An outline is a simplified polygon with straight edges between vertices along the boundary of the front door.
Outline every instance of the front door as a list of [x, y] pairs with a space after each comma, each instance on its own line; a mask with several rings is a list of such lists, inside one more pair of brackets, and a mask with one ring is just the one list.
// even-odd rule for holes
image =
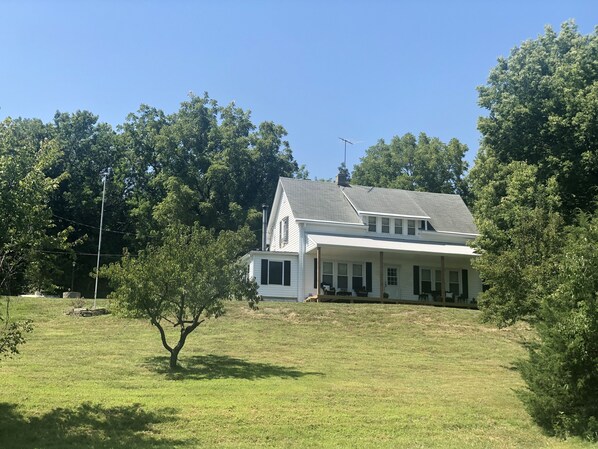
[[387, 293], [389, 298], [399, 299], [399, 270], [397, 266], [393, 266], [387, 265], [385, 268], [385, 293]]

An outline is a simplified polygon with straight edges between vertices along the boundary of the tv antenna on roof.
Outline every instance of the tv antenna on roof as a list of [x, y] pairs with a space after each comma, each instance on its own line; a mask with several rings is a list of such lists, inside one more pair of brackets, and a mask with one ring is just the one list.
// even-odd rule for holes
[[347, 143], [348, 143], [352, 145], [354, 143], [344, 138], [340, 137], [339, 138], [340, 140], [344, 142], [344, 166], [346, 167], [346, 148]]

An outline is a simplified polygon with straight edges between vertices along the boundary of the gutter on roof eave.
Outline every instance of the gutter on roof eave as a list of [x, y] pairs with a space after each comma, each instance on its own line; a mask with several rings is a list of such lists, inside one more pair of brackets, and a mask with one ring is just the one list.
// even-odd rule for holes
[[470, 237], [474, 237], [474, 238], [480, 235], [481, 234], [475, 233], [470, 233], [451, 231], [437, 231], [421, 230], [421, 233], [440, 234], [448, 234], [458, 236]]
[[388, 216], [405, 218], [412, 219], [424, 219], [429, 220], [432, 218], [428, 216], [407, 215], [403, 214], [384, 213], [380, 212], [368, 211], [357, 210], [358, 214], [363, 214], [375, 216]]
[[299, 223], [303, 222], [304, 223], [315, 223], [330, 224], [342, 226], [361, 228], [364, 228], [368, 226], [362, 223], [351, 223], [334, 221], [326, 220], [310, 219], [300, 218], [296, 218], [295, 221]]

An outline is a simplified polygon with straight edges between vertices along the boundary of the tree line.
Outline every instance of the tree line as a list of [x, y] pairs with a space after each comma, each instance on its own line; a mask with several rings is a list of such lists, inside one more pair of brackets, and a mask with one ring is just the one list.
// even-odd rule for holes
[[261, 204], [271, 202], [279, 176], [304, 177], [308, 174], [294, 159], [283, 127], [272, 122], [253, 125], [249, 112], [233, 105], [221, 106], [206, 95], [192, 96], [172, 115], [144, 104], [115, 129], [90, 112], [57, 113], [49, 124], [37, 119], [6, 119], [0, 125], [0, 272], [4, 274], [0, 288], [4, 292], [42, 291], [51, 293], [72, 288], [89, 296], [93, 291], [93, 280], [90, 274], [95, 268], [95, 256], [98, 244], [102, 194], [102, 173], [107, 173], [102, 250], [103, 263], [118, 260], [125, 247], [132, 254], [161, 239], [163, 232], [171, 223], [194, 224], [216, 231], [237, 229], [246, 226], [260, 236]]

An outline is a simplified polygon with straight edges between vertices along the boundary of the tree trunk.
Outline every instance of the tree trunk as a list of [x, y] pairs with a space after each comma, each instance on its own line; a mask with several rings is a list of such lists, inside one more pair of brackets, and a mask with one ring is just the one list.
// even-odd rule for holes
[[169, 366], [171, 370], [175, 370], [178, 366], [177, 362], [180, 349], [175, 347], [171, 352], [170, 355], [170, 359]]

